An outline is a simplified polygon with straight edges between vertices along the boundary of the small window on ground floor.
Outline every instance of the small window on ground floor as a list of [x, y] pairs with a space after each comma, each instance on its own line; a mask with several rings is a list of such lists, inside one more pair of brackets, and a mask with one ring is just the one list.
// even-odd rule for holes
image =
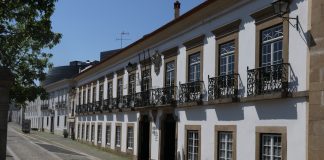
[[282, 160], [282, 149], [281, 134], [261, 134], [261, 159], [264, 160]]
[[133, 149], [134, 134], [134, 130], [132, 126], [128, 126], [130, 127], [127, 127], [127, 149]]
[[91, 142], [94, 142], [94, 134], [95, 128], [94, 127], [96, 126], [92, 125], [91, 126]]
[[57, 126], [59, 126], [59, 122], [60, 118], [61, 117], [57, 116]]
[[102, 128], [101, 127], [103, 126], [99, 125], [98, 124], [97, 133], [97, 143], [100, 144], [102, 143]]
[[84, 137], [84, 125], [82, 123], [81, 134], [81, 139], [85, 138]]
[[233, 133], [231, 132], [225, 132], [221, 131], [219, 132], [218, 133], [218, 160], [233, 160]]
[[121, 126], [116, 126], [116, 145], [115, 143], [116, 147], [120, 147], [121, 145]]
[[110, 146], [111, 140], [111, 129], [110, 125], [107, 125], [106, 128], [106, 146]]
[[86, 125], [86, 141], [90, 140], [89, 139], [89, 125]]
[[187, 154], [188, 160], [198, 160], [199, 154], [199, 131], [197, 130], [187, 130]]

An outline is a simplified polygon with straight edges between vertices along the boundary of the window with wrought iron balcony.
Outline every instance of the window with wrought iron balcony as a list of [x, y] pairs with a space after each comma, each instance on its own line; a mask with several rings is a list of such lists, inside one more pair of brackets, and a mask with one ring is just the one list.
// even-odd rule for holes
[[281, 22], [265, 28], [259, 27], [257, 25], [257, 32], [260, 36], [260, 38], [257, 42], [259, 52], [256, 52], [256, 66], [260, 66], [253, 69], [247, 69], [247, 95], [250, 96], [262, 95], [267, 94], [280, 93], [284, 96], [287, 96], [297, 88], [294, 89], [293, 85], [288, 85], [297, 81], [293, 71], [288, 61], [288, 22]]
[[188, 56], [188, 83], [185, 83], [181, 84], [180, 82], [180, 88], [179, 99], [180, 103], [193, 102], [202, 103], [204, 90], [204, 83], [205, 82], [201, 81], [202, 77], [201, 64], [201, 54], [199, 51]]

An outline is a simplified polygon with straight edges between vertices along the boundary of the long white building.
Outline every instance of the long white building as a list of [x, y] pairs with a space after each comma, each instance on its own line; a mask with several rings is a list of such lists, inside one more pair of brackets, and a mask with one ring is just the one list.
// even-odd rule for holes
[[125, 48], [115, 55], [92, 68], [80, 74], [76, 78], [78, 115], [76, 119], [76, 134], [78, 139], [99, 146], [122, 152], [131, 154], [142, 160], [149, 159], [249, 159], [279, 159], [302, 160], [307, 158], [307, 125], [308, 117], [307, 113], [308, 99], [308, 47], [302, 32], [309, 30], [309, 2], [305, 0], [295, 0], [289, 2], [289, 12], [283, 16], [299, 17], [298, 30], [280, 17], [275, 14], [271, 0], [229, 0], [227, 1], [207, 1]]
[[77, 140], [110, 150], [132, 155], [139, 160], [157, 159], [164, 160], [208, 160], [212, 159], [223, 160], [251, 160], [255, 159], [270, 160], [319, 160], [324, 159], [323, 149], [324, 119], [322, 106], [324, 106], [323, 69], [324, 68], [323, 35], [319, 26], [324, 26], [321, 7], [324, 2], [317, 0], [208, 0], [183, 15], [179, 15], [180, 3], [176, 1], [174, 5], [176, 18], [97, 64], [74, 77], [74, 103], [69, 103], [75, 110], [74, 132]]

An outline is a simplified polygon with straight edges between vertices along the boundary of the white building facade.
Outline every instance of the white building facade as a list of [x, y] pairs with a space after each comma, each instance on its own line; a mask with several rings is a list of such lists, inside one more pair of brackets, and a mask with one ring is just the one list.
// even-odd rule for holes
[[27, 102], [24, 114], [25, 114], [25, 119], [29, 119], [31, 122], [31, 129], [36, 130], [40, 130], [41, 128], [42, 121], [41, 110], [39, 106], [40, 106], [41, 101], [39, 97], [33, 101], [29, 102]]
[[70, 107], [70, 101], [71, 103], [70, 96], [70, 92], [73, 88], [73, 80], [69, 79], [64, 79], [44, 86], [49, 95], [49, 97], [47, 100], [43, 100], [42, 103], [43, 108], [42, 106], [43, 127], [44, 131], [49, 132], [56, 134], [63, 135], [63, 132], [65, 129], [68, 130], [68, 117], [72, 110]]
[[187, 159], [191, 160], [214, 159], [276, 159], [299, 160], [307, 159], [308, 89], [308, 47], [302, 30], [307, 31], [309, 26], [309, 0], [291, 0], [289, 5], [290, 11], [285, 15], [291, 17], [299, 16], [299, 30], [275, 14], [270, 0], [230, 0], [226, 1], [207, 1], [118, 52], [117, 54], [74, 77], [76, 87], [74, 105], [76, 109], [75, 128], [75, 136], [78, 140], [115, 151], [130, 154], [140, 160], [153, 159]]

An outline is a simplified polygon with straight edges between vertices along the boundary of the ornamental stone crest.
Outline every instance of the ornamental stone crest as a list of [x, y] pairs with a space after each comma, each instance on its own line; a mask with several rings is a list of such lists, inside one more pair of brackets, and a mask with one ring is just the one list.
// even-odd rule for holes
[[151, 57], [151, 60], [154, 65], [154, 70], [157, 76], [158, 74], [159, 76], [160, 71], [161, 63], [162, 65], [162, 60], [161, 55], [158, 50], [155, 50], [155, 54]]

